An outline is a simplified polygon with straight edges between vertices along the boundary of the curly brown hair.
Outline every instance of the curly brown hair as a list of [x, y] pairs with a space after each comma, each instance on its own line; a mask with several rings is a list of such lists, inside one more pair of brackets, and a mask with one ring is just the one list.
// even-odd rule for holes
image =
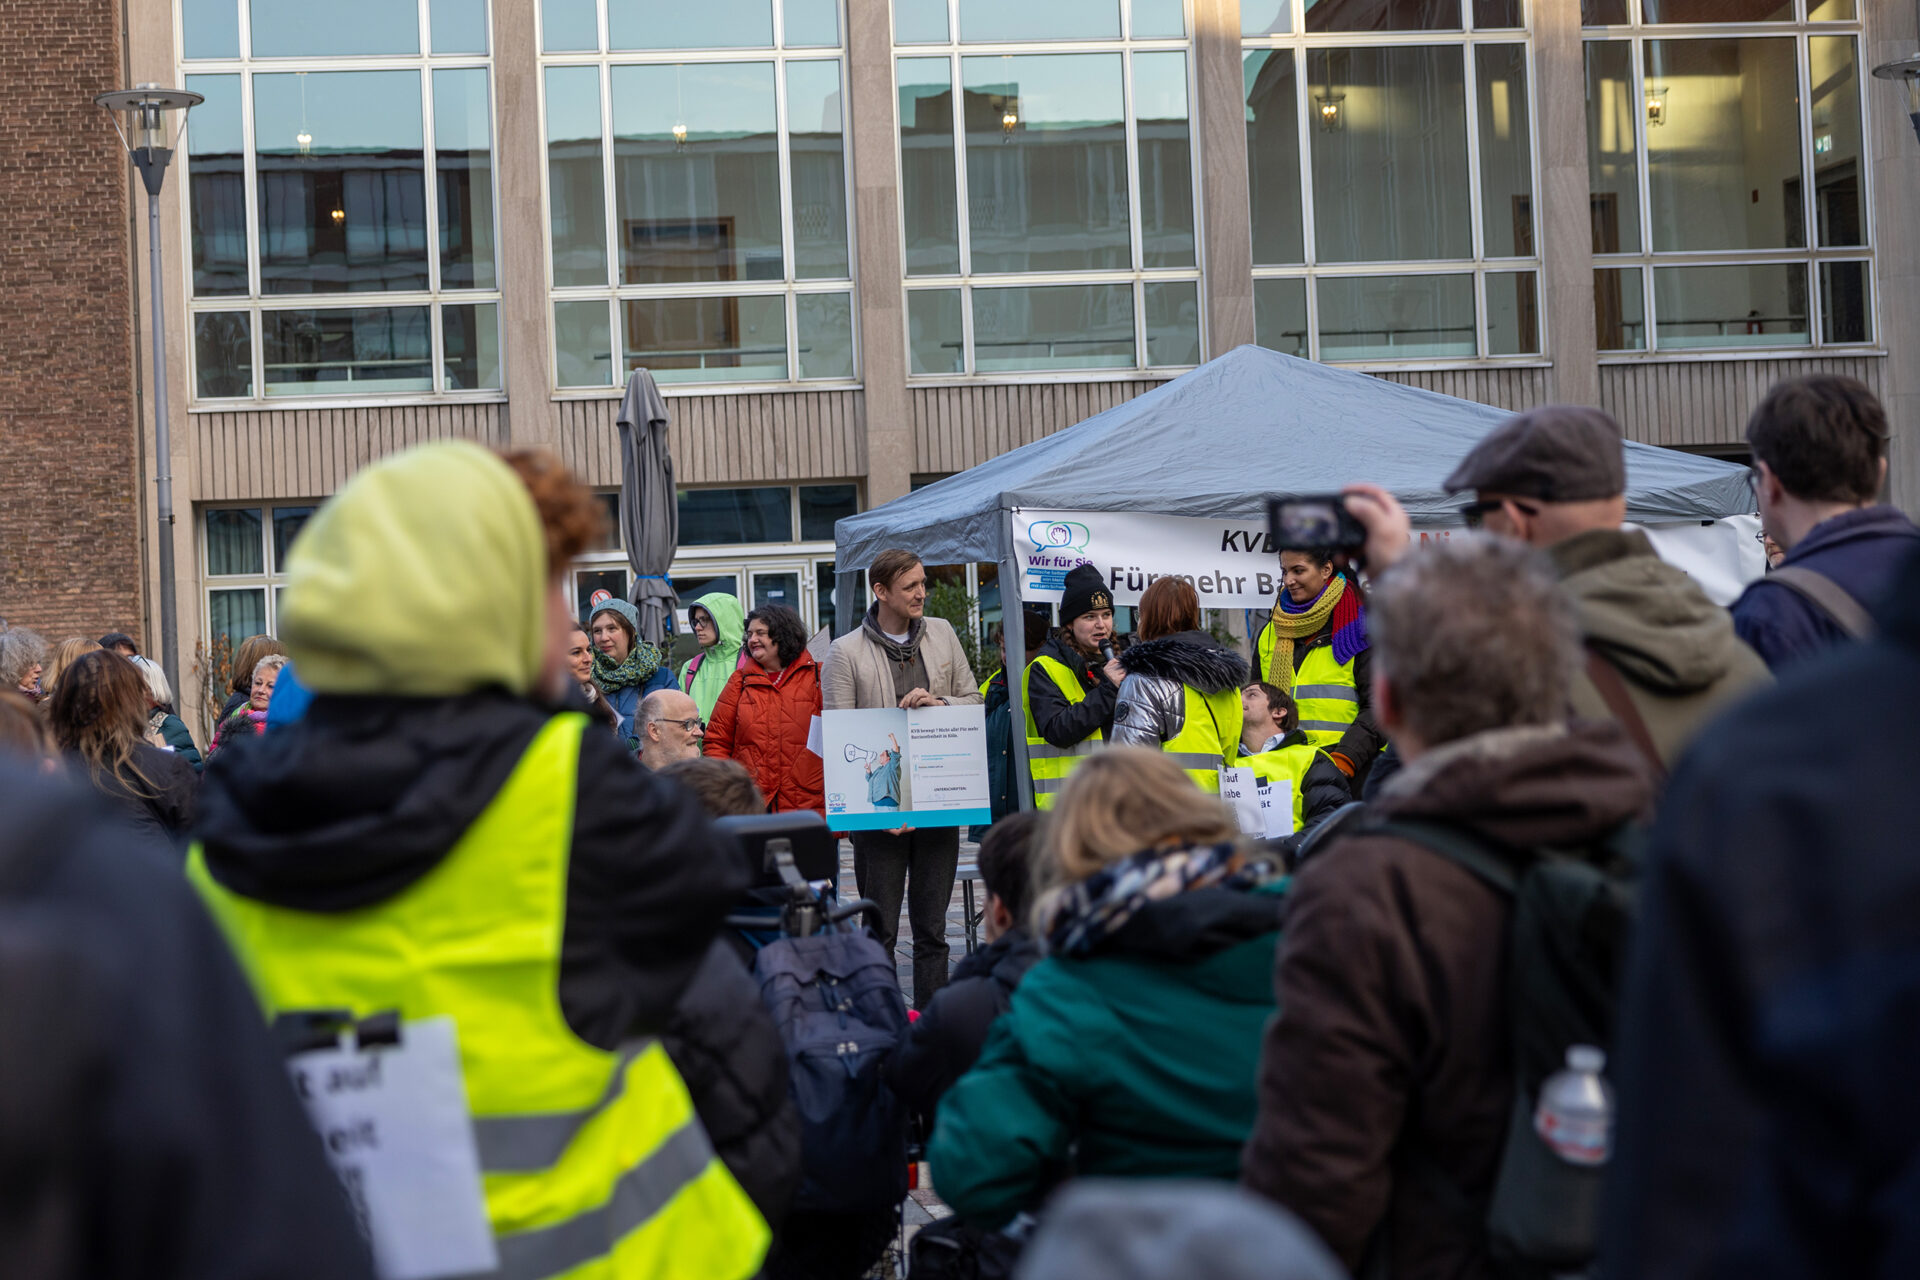
[[558, 577], [578, 555], [604, 535], [606, 524], [604, 509], [590, 489], [580, 483], [553, 452], [541, 449], [517, 449], [501, 453], [502, 458], [522, 479], [534, 500], [544, 532], [551, 576]]
[[58, 747], [79, 757], [95, 781], [104, 773], [118, 776], [137, 794], [158, 795], [157, 785], [138, 768], [134, 748], [142, 742], [148, 719], [148, 701], [146, 683], [129, 660], [112, 651], [98, 650], [81, 655], [65, 673], [53, 692], [49, 706], [49, 724]]

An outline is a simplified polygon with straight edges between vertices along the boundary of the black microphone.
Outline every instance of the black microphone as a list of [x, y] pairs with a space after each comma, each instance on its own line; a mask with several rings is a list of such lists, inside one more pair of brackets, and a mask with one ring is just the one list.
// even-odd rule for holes
[[1116, 660], [1116, 653], [1109, 639], [1103, 639], [1100, 643], [1099, 650], [1105, 662], [1112, 662]]

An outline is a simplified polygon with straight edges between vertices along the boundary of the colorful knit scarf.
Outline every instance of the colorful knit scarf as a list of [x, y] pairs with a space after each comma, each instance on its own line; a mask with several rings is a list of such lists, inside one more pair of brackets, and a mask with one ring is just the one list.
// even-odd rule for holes
[[1102, 868], [1086, 879], [1065, 888], [1053, 902], [1043, 907], [1042, 933], [1050, 953], [1076, 956], [1090, 954], [1112, 937], [1147, 904], [1196, 889], [1218, 886], [1244, 889], [1256, 881], [1253, 874], [1236, 867], [1237, 847], [1229, 842], [1214, 845], [1148, 849]]
[[1343, 666], [1369, 646], [1365, 610], [1357, 591], [1350, 590], [1344, 575], [1336, 574], [1313, 601], [1296, 605], [1284, 588], [1280, 591], [1270, 621], [1275, 639], [1271, 669], [1265, 673], [1267, 681], [1291, 693], [1295, 670], [1293, 642], [1317, 635], [1331, 620], [1333, 657]]
[[596, 650], [593, 656], [592, 676], [602, 690], [610, 693], [621, 689], [642, 686], [653, 677], [661, 662], [661, 651], [649, 642], [637, 639], [624, 662], [615, 665], [604, 653]]

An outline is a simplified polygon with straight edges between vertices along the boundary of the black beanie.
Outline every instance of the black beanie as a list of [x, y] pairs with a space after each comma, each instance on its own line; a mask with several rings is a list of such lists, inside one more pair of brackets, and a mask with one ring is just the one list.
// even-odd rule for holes
[[1096, 610], [1112, 608], [1112, 596], [1098, 570], [1090, 564], [1082, 564], [1069, 571], [1065, 578], [1063, 599], [1060, 614], [1061, 625], [1067, 626], [1080, 616]]

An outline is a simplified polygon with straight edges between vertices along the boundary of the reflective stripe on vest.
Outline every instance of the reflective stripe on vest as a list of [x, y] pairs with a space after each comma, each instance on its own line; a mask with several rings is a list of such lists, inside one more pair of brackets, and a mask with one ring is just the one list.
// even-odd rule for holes
[[1163, 751], [1185, 770], [1201, 790], [1215, 795], [1219, 792], [1218, 770], [1237, 756], [1243, 716], [1239, 689], [1231, 687], [1216, 694], [1204, 694], [1186, 684], [1183, 724], [1180, 732], [1163, 744]]
[[1322, 751], [1308, 743], [1297, 743], [1293, 746], [1243, 755], [1234, 763], [1252, 769], [1257, 779], [1267, 785], [1283, 780], [1289, 781], [1293, 791], [1293, 825], [1296, 832], [1300, 830], [1304, 820], [1303, 780], [1316, 760], [1322, 757]]
[[1041, 655], [1027, 665], [1028, 686], [1025, 710], [1029, 770], [1036, 807], [1050, 810], [1072, 770], [1104, 743], [1104, 734], [1097, 728], [1085, 739], [1069, 747], [1056, 747], [1041, 736], [1033, 714], [1032, 683], [1036, 669], [1050, 679], [1071, 706], [1085, 701], [1087, 695], [1081, 681], [1070, 668], [1052, 657]]
[[[1359, 696], [1351, 659], [1345, 665], [1334, 660], [1331, 643], [1309, 648], [1293, 678], [1290, 692], [1299, 706], [1299, 728], [1306, 732], [1311, 745], [1325, 749], [1334, 746], [1359, 716]], [[1271, 670], [1277, 636], [1270, 622], [1261, 632], [1257, 645], [1260, 678], [1274, 684]]]
[[242, 961], [270, 1019], [285, 1011], [343, 1007], [358, 1017], [393, 1009], [407, 1022], [446, 1014], [455, 1021], [465, 1087], [482, 1165], [484, 1194], [500, 1254], [502, 1280], [537, 1280], [579, 1272], [603, 1280], [754, 1275], [770, 1239], [766, 1224], [713, 1151], [679, 1075], [660, 1044], [649, 1040], [612, 1053], [584, 1043], [568, 1027], [557, 996], [568, 862], [584, 715], [566, 712], [541, 729], [497, 795], [435, 868], [393, 897], [351, 912], [311, 913], [276, 907], [231, 892], [213, 881], [199, 845], [189, 851], [188, 873]]

